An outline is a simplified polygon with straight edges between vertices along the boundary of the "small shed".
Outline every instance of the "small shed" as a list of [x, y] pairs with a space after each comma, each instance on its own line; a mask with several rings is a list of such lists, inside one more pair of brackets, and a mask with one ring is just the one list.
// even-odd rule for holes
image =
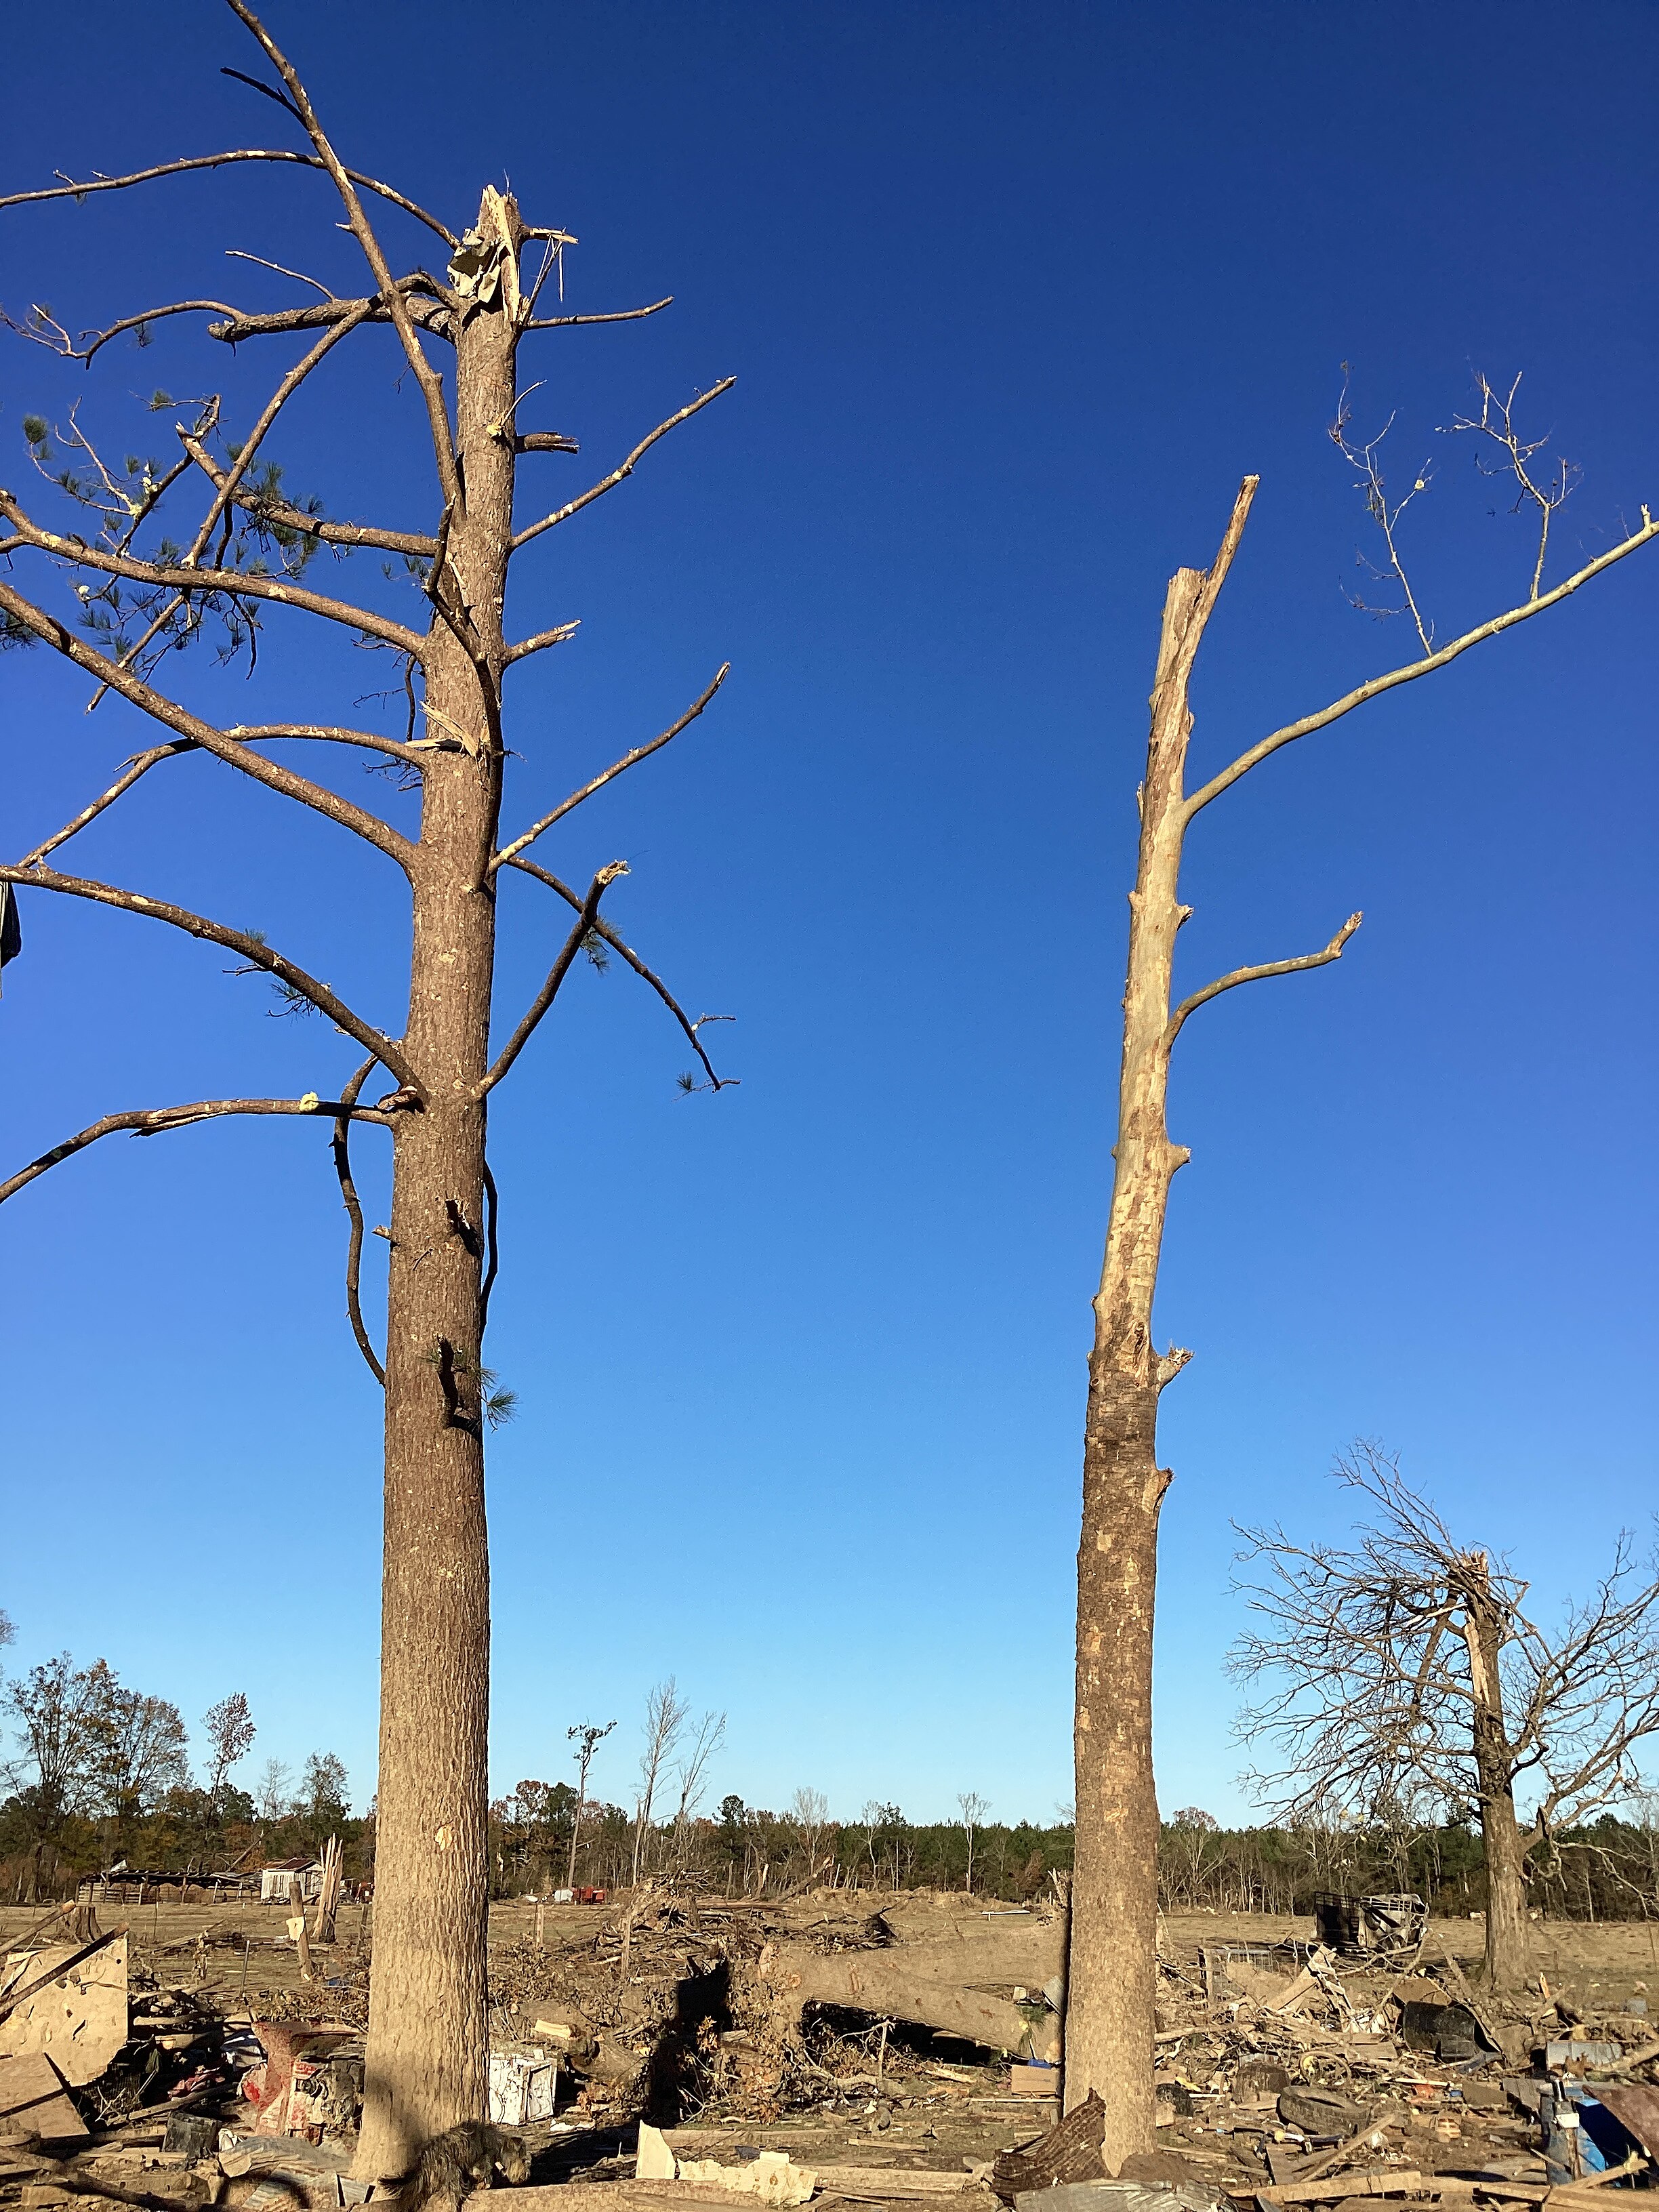
[[297, 1899], [307, 1903], [319, 1896], [322, 1882], [320, 1861], [303, 1854], [264, 1866], [260, 1878], [260, 1902], [289, 1904]]

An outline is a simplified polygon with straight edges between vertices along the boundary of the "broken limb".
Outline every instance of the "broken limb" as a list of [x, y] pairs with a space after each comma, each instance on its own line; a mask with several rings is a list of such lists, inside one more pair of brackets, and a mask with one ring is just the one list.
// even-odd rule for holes
[[482, 1098], [505, 1076], [553, 1002], [574, 961], [596, 923], [600, 899], [612, 881], [629, 872], [626, 862], [616, 860], [598, 871], [580, 907], [577, 920], [553, 964], [542, 988], [494, 1063], [478, 1084], [474, 1095]]
[[78, 897], [164, 922], [193, 936], [226, 946], [289, 987], [374, 1054], [402, 1083], [420, 1091], [418, 1082], [398, 1043], [364, 1022], [327, 987], [250, 934], [228, 927], [170, 902], [149, 898], [94, 880], [69, 877], [40, 868], [0, 867], [0, 881]]
[[632, 473], [640, 459], [657, 441], [735, 385], [735, 377], [726, 377], [653, 429], [613, 471], [570, 502], [518, 533], [512, 543], [514, 552], [544, 532], [566, 520], [615, 487]]
[[375, 846], [412, 877], [418, 854], [410, 842], [376, 816], [245, 746], [214, 726], [202, 721], [142, 678], [92, 647], [0, 579], [0, 611], [145, 714], [285, 797], [299, 801]]
[[353, 1100], [326, 1101], [310, 1094], [298, 1100], [273, 1098], [203, 1101], [163, 1109], [136, 1110], [106, 1115], [45, 1153], [0, 1184], [1, 1204], [38, 1177], [104, 1137], [125, 1132], [141, 1137], [153, 1136], [205, 1121], [229, 1116], [342, 1116], [391, 1125], [391, 1115], [373, 1108], [361, 1107]]
[[441, 382], [422, 349], [404, 299], [398, 289], [376, 234], [368, 222], [352, 178], [341, 163], [322, 129], [301, 80], [245, 0], [227, 0], [227, 4], [250, 31], [278, 74], [295, 110], [341, 197], [350, 228], [367, 258], [425, 402], [440, 484], [447, 500], [457, 500], [461, 494], [454, 448]]
[[567, 641], [574, 635], [580, 626], [580, 620], [568, 622], [529, 637], [509, 647], [505, 654], [503, 666], [508, 666], [550, 647]]
[[528, 830], [494, 856], [488, 866], [491, 873], [526, 849], [551, 826], [617, 775], [663, 747], [702, 714], [730, 672], [730, 663], [722, 665], [707, 689], [675, 723], [648, 743], [635, 748], [573, 794]]
[[[697, 1034], [703, 1023], [714, 1018], [705, 1015], [694, 1021], [689, 1018], [664, 983], [603, 917], [595, 916], [593, 932], [653, 988], [681, 1027], [708, 1078], [713, 1090], [737, 1085], [741, 1079], [719, 1077]], [[506, 863], [537, 878], [579, 910], [583, 905], [582, 896], [537, 863], [514, 856]]]
[[[349, 1225], [345, 1277], [348, 1316], [362, 1356], [382, 1389], [386, 1380], [384, 1366], [373, 1348], [362, 1313], [360, 1295], [361, 1264], [364, 1229], [363, 1215], [350, 1169], [349, 1143], [350, 1126], [364, 1083], [379, 1060], [372, 1056], [362, 1063], [342, 1091], [331, 1143], [332, 1157]], [[375, 1117], [390, 1126], [389, 1116], [379, 1114]]]
[[[116, 178], [96, 178], [83, 183], [72, 182], [0, 198], [0, 210], [25, 204], [67, 198], [79, 201], [94, 193], [123, 189], [164, 177], [245, 162], [270, 162], [325, 169], [328, 165], [316, 155], [284, 149], [234, 149], [208, 156], [185, 157]], [[358, 171], [349, 170], [343, 173], [353, 183], [396, 205], [436, 233], [453, 250], [459, 242], [443, 223], [392, 187]]]
[[1170, 1018], [1163, 1039], [1166, 1050], [1172, 1046], [1182, 1025], [1193, 1012], [1220, 994], [1240, 985], [1318, 968], [1339, 959], [1346, 943], [1360, 925], [1364, 915], [1357, 911], [1349, 917], [1323, 950], [1307, 955], [1236, 969], [1209, 984], [1179, 1004]]

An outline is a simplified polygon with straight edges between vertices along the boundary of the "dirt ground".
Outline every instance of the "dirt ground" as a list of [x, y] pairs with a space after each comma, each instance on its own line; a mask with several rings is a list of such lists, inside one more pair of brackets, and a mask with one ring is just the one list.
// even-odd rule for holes
[[[682, 1975], [715, 1944], [757, 1949], [761, 1941], [865, 1924], [878, 1913], [901, 1944], [984, 1930], [981, 1900], [912, 1893], [833, 1893], [780, 1904], [710, 1899], [693, 1909], [702, 1932], [682, 1923], [617, 1957], [618, 1922], [627, 1905], [544, 1907], [538, 1949], [536, 1905], [517, 1901], [491, 1906], [492, 2038], [525, 2037], [538, 2016], [582, 2018], [556, 1994], [571, 1961], [611, 1995], [612, 2010], [586, 2015], [600, 2061], [614, 2057], [614, 2090], [607, 2089], [603, 2063], [585, 2080], [562, 2078], [557, 2125], [534, 2130], [534, 2180], [618, 2181], [632, 2174], [637, 2094], [623, 2086], [640, 2064], [666, 1976]], [[942, 2040], [876, 2047], [873, 2032], [850, 2023], [842, 2042], [819, 2050], [807, 2098], [744, 2094], [741, 2055], [717, 2079], [729, 2086], [668, 2133], [681, 2156], [723, 2157], [740, 2144], [786, 2150], [801, 2165], [921, 2169], [960, 2175], [1036, 2136], [1057, 2115], [1052, 2103], [1011, 2095], [1008, 2067], [986, 2052]], [[99, 1908], [104, 1927], [126, 1925], [136, 1984], [180, 1987], [230, 2019], [304, 2016], [362, 2026], [373, 1910], [343, 1908], [333, 1947], [314, 1946], [315, 1979], [304, 1986], [282, 1907], [241, 1904]], [[1590, 2013], [1616, 2014], [1632, 1996], [1659, 2000], [1659, 1930], [1645, 1923], [1555, 1923], [1534, 1924], [1533, 1971]], [[1256, 2175], [1275, 2132], [1269, 2100], [1247, 2100], [1210, 2089], [1158, 2138], [1193, 2171], [1218, 2182]], [[1530, 2172], [1529, 2124], [1498, 2110], [1478, 2114], [1431, 2088], [1398, 2124], [1419, 2165], [1525, 2154]], [[1193, 1962], [1204, 1947], [1312, 1941], [1311, 1920], [1243, 1914], [1170, 1915], [1161, 1930], [1167, 1955]], [[1483, 1954], [1480, 1922], [1434, 1921], [1422, 1953], [1425, 1967], [1452, 1956], [1473, 1976]], [[0, 1944], [12, 1943], [39, 1920], [35, 1911], [0, 1909]], [[1188, 2077], [1200, 2091], [1210, 2079], [1201, 2067]], [[745, 2043], [741, 2027], [720, 2042]]]

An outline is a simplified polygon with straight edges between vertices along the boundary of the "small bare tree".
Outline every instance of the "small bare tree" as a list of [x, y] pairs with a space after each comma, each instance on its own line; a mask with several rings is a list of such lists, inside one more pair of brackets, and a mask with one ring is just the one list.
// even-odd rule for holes
[[645, 1741], [641, 1757], [635, 1810], [631, 1878], [636, 1887], [645, 1869], [646, 1846], [659, 1786], [673, 1758], [690, 1711], [689, 1701], [679, 1698], [674, 1676], [652, 1688], [647, 1699]]
[[576, 1803], [573, 1810], [571, 1838], [566, 1886], [573, 1888], [581, 1823], [586, 1806], [589, 1771], [599, 1744], [617, 1726], [615, 1719], [605, 1724], [584, 1723], [568, 1729], [568, 1739], [578, 1745], [574, 1755], [579, 1770], [579, 1786]]
[[230, 1769], [246, 1756], [257, 1735], [246, 1693], [237, 1691], [217, 1702], [203, 1716], [202, 1725], [210, 1743], [204, 1786], [216, 1814], [222, 1809], [222, 1795]]
[[961, 1825], [966, 1839], [967, 1856], [964, 1891], [971, 1893], [973, 1885], [975, 1844], [976, 1833], [989, 1807], [989, 1801], [975, 1792], [959, 1794], [957, 1799]]
[[[537, 311], [574, 238], [525, 220], [511, 194], [486, 185], [471, 215], [452, 224], [341, 160], [298, 74], [246, 0], [226, 1], [259, 51], [270, 82], [246, 79], [283, 116], [295, 143], [193, 155], [9, 196], [0, 207], [118, 192], [239, 163], [325, 178], [367, 269], [361, 293], [241, 253], [316, 297], [268, 313], [210, 299], [174, 300], [79, 334], [38, 307], [20, 327], [69, 361], [90, 364], [124, 331], [143, 342], [162, 318], [207, 316], [207, 337], [227, 348], [299, 347], [260, 408], [229, 437], [216, 397], [177, 407], [171, 459], [131, 453], [126, 434], [25, 417], [26, 463], [67, 514], [38, 516], [19, 495], [0, 491], [0, 646], [45, 646], [155, 726], [155, 738], [73, 819], [0, 873], [13, 890], [86, 902], [191, 935], [270, 981], [281, 1012], [317, 1012], [362, 1055], [350, 1077], [283, 1097], [221, 1097], [104, 1115], [0, 1183], [3, 1201], [91, 1145], [121, 1131], [148, 1138], [229, 1116], [302, 1116], [328, 1129], [349, 1229], [345, 1304], [357, 1344], [385, 1398], [385, 1510], [376, 1919], [360, 2171], [367, 2179], [405, 2172], [425, 2139], [486, 2110], [486, 1788], [489, 1623], [483, 1436], [511, 1407], [483, 1359], [489, 1300], [497, 1272], [496, 1192], [485, 1153], [489, 1109], [584, 952], [619, 958], [656, 991], [680, 1025], [707, 1085], [720, 1086], [695, 1022], [599, 911], [626, 865], [613, 860], [576, 890], [539, 863], [530, 848], [596, 793], [671, 742], [705, 710], [726, 670], [664, 731], [581, 778], [561, 803], [504, 836], [514, 673], [573, 636], [570, 619], [508, 633], [509, 577], [517, 556], [627, 481], [649, 447], [731, 387], [728, 378], [695, 395], [595, 483], [525, 520], [514, 514], [520, 459], [577, 451], [570, 435], [527, 422], [520, 350], [538, 333], [654, 313], [669, 301], [597, 315]], [[61, 870], [61, 850], [149, 775], [185, 777], [206, 759], [361, 842], [395, 872], [410, 925], [406, 1009], [381, 1025], [250, 929], [206, 917], [173, 900]], [[340, 346], [379, 327], [393, 334], [427, 449], [422, 471], [404, 471], [420, 527], [335, 520], [287, 477], [270, 449]], [[213, 722], [158, 680], [168, 657], [210, 635], [225, 658], [253, 653], [263, 623], [305, 617], [391, 659], [401, 735], [344, 726], [326, 708], [252, 726]], [[560, 901], [568, 924], [539, 988], [504, 1029], [494, 1018], [498, 906], [507, 884], [529, 878]], [[386, 1132], [392, 1156], [384, 1355], [373, 1344], [359, 1295], [364, 1224], [349, 1158], [358, 1125]], [[380, 811], [328, 780], [343, 762], [364, 759], [410, 796]], [[350, 599], [317, 588], [315, 568], [368, 551], [385, 576]], [[399, 269], [382, 238], [407, 223], [427, 240]], [[330, 766], [307, 775], [280, 759], [295, 747]], [[14, 578], [42, 572], [35, 597]], [[362, 434], [391, 424], [383, 405]]]
[[1504, 468], [1540, 524], [1528, 595], [1518, 604], [1438, 646], [1399, 554], [1401, 504], [1387, 492], [1376, 440], [1356, 446], [1341, 410], [1333, 433], [1383, 532], [1385, 560], [1373, 566], [1395, 587], [1397, 612], [1414, 622], [1421, 653], [1264, 736], [1194, 790], [1186, 789], [1192, 679], [1200, 643], [1242, 542], [1259, 478], [1243, 479], [1214, 562], [1206, 570], [1180, 568], [1168, 586], [1152, 690], [1135, 885], [1131, 895], [1114, 1178], [1089, 1364], [1078, 1586], [1074, 1741], [1077, 1820], [1065, 2042], [1064, 2100], [1070, 2110], [1096, 2089], [1105, 2102], [1104, 2157], [1109, 2170], [1155, 2143], [1153, 2081], [1158, 1822], [1152, 1754], [1152, 1640], [1159, 1512], [1172, 1474], [1157, 1462], [1159, 1396], [1191, 1357], [1184, 1348], [1155, 1349], [1152, 1311], [1171, 1182], [1191, 1154], [1170, 1137], [1166, 1107], [1171, 1054], [1185, 1024], [1210, 1002], [1240, 986], [1317, 969], [1338, 959], [1362, 919], [1352, 914], [1317, 951], [1237, 968], [1176, 1002], [1172, 982], [1177, 933], [1192, 911], [1179, 896], [1185, 837], [1195, 819], [1254, 769], [1291, 744], [1332, 726], [1370, 701], [1447, 667], [1469, 651], [1553, 608], [1659, 535], [1645, 506], [1638, 526], [1549, 589], [1543, 583], [1551, 520], [1570, 487], [1571, 475], [1542, 481], [1533, 465], [1538, 446], [1518, 437], [1509, 410], [1482, 384], [1482, 412], [1447, 427], [1479, 441], [1484, 466]]
[[[1651, 1563], [1638, 1570], [1627, 1536], [1619, 1539], [1610, 1573], [1550, 1632], [1525, 1610], [1528, 1586], [1502, 1561], [1455, 1541], [1436, 1508], [1403, 1479], [1395, 1459], [1364, 1442], [1337, 1461], [1336, 1476], [1368, 1502], [1372, 1516], [1353, 1546], [1295, 1542], [1279, 1526], [1241, 1531], [1261, 1578], [1243, 1583], [1259, 1624], [1242, 1636], [1229, 1662], [1237, 1678], [1265, 1685], [1266, 1694], [1239, 1717], [1243, 1736], [1276, 1747], [1284, 1765], [1249, 1779], [1283, 1819], [1390, 1820], [1416, 1803], [1480, 1821], [1486, 1875], [1486, 1959], [1493, 1987], [1517, 1987], [1527, 1970], [1527, 1863], [1595, 1812], [1642, 1794], [1636, 1747], [1659, 1732], [1659, 1583]], [[1524, 1826], [1517, 1813], [1517, 1790], [1529, 1802]]]
[[690, 1824], [702, 1802], [708, 1765], [725, 1741], [726, 1714], [709, 1711], [703, 1714], [689, 1747], [678, 1765], [675, 1776], [680, 1789], [673, 1824], [673, 1851], [675, 1866], [684, 1869], [688, 1860]]
[[829, 1801], [823, 1792], [805, 1786], [796, 1789], [789, 1807], [789, 1814], [799, 1832], [806, 1865], [805, 1886], [811, 1887], [817, 1881], [818, 1870], [817, 1856], [817, 1844], [829, 1820]]

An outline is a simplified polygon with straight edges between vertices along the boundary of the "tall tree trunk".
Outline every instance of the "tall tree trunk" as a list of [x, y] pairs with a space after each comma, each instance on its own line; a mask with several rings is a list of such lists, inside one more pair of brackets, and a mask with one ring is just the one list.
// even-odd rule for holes
[[[512, 521], [514, 447], [510, 428], [517, 335], [515, 282], [468, 313], [457, 337], [456, 429], [462, 496], [450, 514], [446, 557], [430, 582], [472, 637], [470, 651], [441, 615], [434, 620], [426, 690], [429, 735], [460, 738], [463, 750], [435, 753], [425, 780], [420, 866], [415, 885], [408, 1055], [427, 1090], [425, 1109], [396, 1117], [386, 1349], [381, 1708], [374, 1951], [363, 2129], [356, 2166], [367, 2178], [404, 2172], [429, 2136], [487, 2112], [486, 1948], [488, 1876], [486, 1842], [489, 1613], [480, 1379], [486, 1113], [477, 1091], [488, 1066], [495, 908], [487, 866], [500, 806], [501, 623]], [[489, 192], [479, 221], [487, 240], [503, 219], [517, 241], [517, 209]]]
[[1201, 635], [1244, 527], [1255, 480], [1246, 479], [1213, 568], [1178, 570], [1167, 589], [1153, 693], [1136, 880], [1130, 919], [1115, 1177], [1089, 1372], [1078, 1586], [1075, 1731], [1076, 1831], [1064, 2052], [1064, 2103], [1068, 2111], [1097, 2090], [1107, 2108], [1103, 2154], [1110, 2171], [1156, 2142], [1152, 2065], [1155, 2020], [1158, 1819], [1152, 1755], [1152, 1664], [1158, 1516], [1171, 1475], [1156, 1464], [1158, 1395], [1188, 1355], [1153, 1350], [1152, 1307], [1170, 1185], [1188, 1153], [1168, 1139], [1165, 1104], [1171, 1033], [1170, 986], [1176, 933], [1189, 912], [1179, 903], [1178, 882], [1186, 821], [1182, 774], [1192, 723], [1187, 690]]
[[1486, 1962], [1488, 1986], [1496, 1990], [1518, 1989], [1526, 1977], [1529, 1944], [1524, 1899], [1524, 1851], [1516, 1817], [1513, 1786], [1515, 1758], [1506, 1732], [1500, 1664], [1503, 1635], [1499, 1609], [1492, 1600], [1485, 1556], [1473, 1553], [1467, 1559], [1460, 1594], [1463, 1603], [1463, 1632], [1468, 1659], [1471, 1687], [1473, 1744], [1486, 1881]]

